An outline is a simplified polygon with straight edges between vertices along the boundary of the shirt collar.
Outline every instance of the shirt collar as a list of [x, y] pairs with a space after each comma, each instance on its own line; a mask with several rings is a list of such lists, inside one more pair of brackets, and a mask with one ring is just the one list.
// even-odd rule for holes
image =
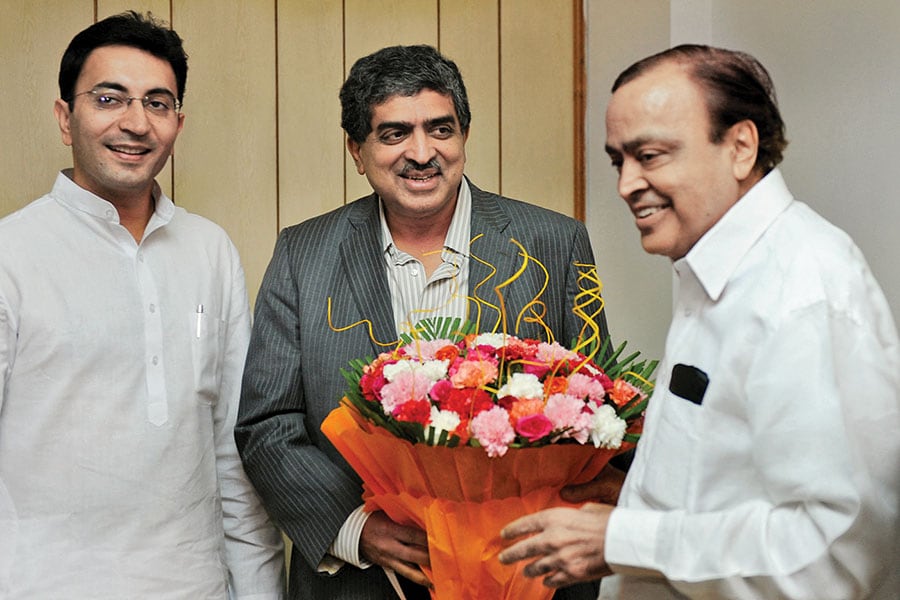
[[[98, 219], [112, 223], [119, 224], [119, 215], [113, 204], [76, 184], [72, 178], [73, 174], [73, 168], [63, 170], [58, 174], [51, 194], [60, 202], [70, 208], [93, 216]], [[162, 191], [159, 185], [155, 181], [152, 192], [155, 203], [154, 212], [144, 234], [171, 221], [175, 210], [174, 204]]]
[[[471, 216], [471, 191], [465, 178], [463, 177], [459, 190], [453, 216], [444, 241], [444, 247], [458, 254], [467, 255], [468, 251]], [[386, 220], [383, 202], [379, 199], [379, 215], [381, 230], [383, 252], [389, 253], [394, 246], [392, 236]]]
[[745, 255], [782, 212], [794, 201], [779, 169], [773, 169], [732, 206], [697, 242], [684, 258], [675, 261], [674, 265], [679, 274], [686, 264], [694, 274], [712, 301], [717, 301]]

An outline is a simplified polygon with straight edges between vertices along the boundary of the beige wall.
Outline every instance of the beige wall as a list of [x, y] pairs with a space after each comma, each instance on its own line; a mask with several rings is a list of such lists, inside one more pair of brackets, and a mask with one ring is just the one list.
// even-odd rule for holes
[[73, 35], [95, 20], [126, 9], [147, 10], [170, 22], [183, 38], [190, 57], [185, 107], [186, 122], [171, 163], [158, 179], [177, 203], [217, 221], [228, 231], [242, 253], [251, 297], [255, 296], [278, 230], [370, 192], [365, 179], [357, 175], [345, 153], [337, 93], [347, 70], [357, 58], [387, 44], [432, 43], [457, 62], [466, 81], [473, 113], [466, 172], [477, 185], [575, 215], [576, 179], [581, 161], [573, 140], [576, 127], [573, 31], [582, 9], [579, 0], [235, 0], [0, 0], [0, 105], [5, 113], [0, 123], [3, 157], [0, 161], [0, 216], [49, 191], [57, 170], [70, 165], [70, 151], [62, 145], [52, 111], [60, 56]]

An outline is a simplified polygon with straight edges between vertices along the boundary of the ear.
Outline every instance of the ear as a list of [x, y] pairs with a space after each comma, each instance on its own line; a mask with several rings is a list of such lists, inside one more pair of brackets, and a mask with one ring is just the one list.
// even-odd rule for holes
[[758, 149], [758, 131], [755, 124], [751, 120], [747, 119], [734, 124], [730, 129], [728, 135], [728, 140], [732, 150], [732, 165], [734, 177], [739, 181], [746, 181], [754, 172]]
[[[185, 116], [184, 114], [179, 112], [178, 115], [178, 122], [176, 134], [176, 139], [183, 129]], [[174, 156], [175, 150], [175, 145], [173, 142], [170, 154], [170, 156]]]
[[361, 145], [349, 137], [348, 136], [346, 144], [347, 149], [354, 161], [358, 174], [363, 175], [365, 174], [365, 168], [361, 158]]
[[57, 99], [54, 104], [53, 110], [58, 122], [62, 137], [62, 141], [65, 145], [70, 146], [72, 145], [72, 140], [70, 128], [70, 110], [67, 102], [61, 99]]

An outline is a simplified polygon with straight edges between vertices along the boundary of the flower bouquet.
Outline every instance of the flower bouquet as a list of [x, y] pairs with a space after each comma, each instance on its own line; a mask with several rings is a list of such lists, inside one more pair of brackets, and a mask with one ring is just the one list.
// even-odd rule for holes
[[363, 480], [366, 510], [381, 510], [398, 523], [418, 526], [427, 532], [431, 567], [423, 570], [435, 586], [431, 596], [437, 600], [551, 598], [553, 590], [521, 574], [524, 564], [501, 565], [496, 557], [503, 548], [498, 532], [512, 519], [549, 507], [567, 505], [558, 495], [563, 486], [591, 481], [614, 455], [633, 446], [639, 437], [656, 361], [637, 361], [638, 353], [622, 358], [623, 344], [613, 351], [607, 341], [576, 342], [571, 350], [557, 344], [498, 333], [476, 334], [476, 326], [456, 318], [421, 321], [394, 349], [371, 360], [355, 360], [343, 372], [348, 382], [346, 397], [323, 423], [322, 430]]

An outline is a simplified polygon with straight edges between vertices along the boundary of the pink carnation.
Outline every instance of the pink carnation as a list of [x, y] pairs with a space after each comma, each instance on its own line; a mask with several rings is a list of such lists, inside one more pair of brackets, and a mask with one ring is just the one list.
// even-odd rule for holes
[[498, 368], [495, 362], [488, 360], [464, 360], [458, 364], [455, 370], [450, 377], [451, 382], [457, 387], [467, 387], [476, 388], [495, 381], [498, 375]]
[[491, 409], [480, 413], [472, 419], [470, 426], [472, 434], [485, 449], [489, 457], [499, 457], [505, 455], [509, 445], [515, 438], [515, 433], [509, 422], [508, 413], [502, 407], [496, 406]]
[[590, 420], [590, 415], [584, 412], [585, 403], [579, 398], [566, 394], [554, 394], [548, 398], [544, 412], [545, 416], [552, 422], [555, 431], [567, 430], [560, 437], [565, 438], [572, 438], [582, 444], [586, 442], [589, 436]]
[[424, 400], [432, 384], [430, 378], [425, 374], [419, 371], [404, 370], [398, 373], [393, 381], [381, 387], [381, 403], [386, 414], [392, 414], [397, 407], [411, 400]]
[[578, 398], [593, 400], [598, 403], [601, 403], [605, 396], [605, 389], [603, 384], [599, 380], [584, 374], [578, 372], [567, 376], [568, 384], [567, 393]]
[[437, 352], [452, 343], [447, 340], [418, 340], [406, 345], [402, 349], [406, 355], [415, 357], [422, 361], [435, 359]]

